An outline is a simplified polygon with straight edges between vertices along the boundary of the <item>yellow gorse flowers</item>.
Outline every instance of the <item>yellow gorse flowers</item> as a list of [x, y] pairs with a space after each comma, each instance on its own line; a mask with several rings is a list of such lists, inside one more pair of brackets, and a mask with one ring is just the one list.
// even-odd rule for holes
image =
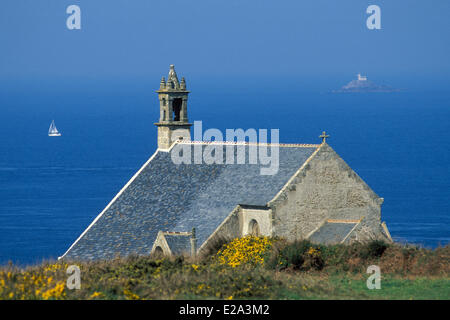
[[136, 294], [127, 289], [124, 289], [123, 292], [124, 295], [127, 300], [138, 300], [141, 298]]
[[59, 299], [65, 296], [65, 291], [64, 293], [65, 286], [65, 282], [63, 281], [61, 281], [57, 283], [56, 286], [50, 289], [49, 289], [42, 293], [42, 298], [46, 300], [51, 299]]
[[199, 268], [199, 265], [193, 264], [191, 265], [192, 269], [194, 269], [196, 272]]
[[320, 250], [312, 247], [310, 247], [307, 253], [309, 255], [313, 257], [319, 256], [320, 254]]
[[104, 296], [103, 293], [95, 291], [95, 292], [90, 295], [90, 298], [93, 299], [98, 298], [102, 298]]
[[14, 272], [8, 271], [0, 271], [0, 299], [42, 299], [46, 300], [51, 299], [64, 299], [66, 296], [65, 288], [66, 284], [65, 281], [59, 281], [55, 278], [65, 277], [66, 264], [56, 263], [43, 266], [42, 270], [15, 270]]
[[219, 263], [233, 267], [233, 268], [243, 264], [245, 264], [264, 265], [264, 257], [268, 252], [272, 246], [273, 240], [267, 237], [247, 236], [242, 238], [238, 238], [223, 246], [221, 250], [217, 253], [217, 256]]

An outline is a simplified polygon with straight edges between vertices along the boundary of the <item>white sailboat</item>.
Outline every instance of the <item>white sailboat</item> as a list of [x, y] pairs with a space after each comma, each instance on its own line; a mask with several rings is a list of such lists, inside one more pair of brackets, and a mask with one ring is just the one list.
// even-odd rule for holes
[[49, 129], [48, 134], [48, 136], [53, 136], [51, 137], [57, 136], [61, 136], [61, 134], [57, 129], [55, 125], [54, 121], [53, 119]]

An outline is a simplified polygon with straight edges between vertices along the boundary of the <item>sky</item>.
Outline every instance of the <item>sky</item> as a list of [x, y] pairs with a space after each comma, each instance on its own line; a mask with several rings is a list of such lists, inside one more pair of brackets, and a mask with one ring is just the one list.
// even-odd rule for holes
[[[207, 80], [227, 79], [236, 82], [246, 79], [270, 83], [271, 79], [310, 79], [314, 81], [331, 77], [350, 80], [359, 72], [366, 74], [372, 79], [437, 79], [448, 83], [450, 78], [450, 0], [398, 0], [394, 1], [366, 0], [197, 0], [193, 1], [177, 0], [165, 1], [143, 0], [2, 0], [0, 7], [0, 82], [50, 80], [56, 82], [104, 81], [146, 78], [158, 78], [166, 74], [170, 63], [193, 78]], [[381, 30], [369, 30], [366, 26], [366, 9], [371, 3], [381, 7]], [[74, 3], [81, 8], [81, 30], [68, 30], [66, 26], [66, 8]]]

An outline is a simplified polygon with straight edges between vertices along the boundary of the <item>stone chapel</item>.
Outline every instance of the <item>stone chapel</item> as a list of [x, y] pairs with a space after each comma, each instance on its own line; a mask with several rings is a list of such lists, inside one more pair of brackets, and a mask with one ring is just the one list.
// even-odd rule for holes
[[327, 143], [328, 136], [325, 132], [319, 137], [323, 140], [318, 144], [277, 144], [279, 155], [278, 172], [272, 175], [261, 175], [261, 164], [245, 162], [240, 164], [218, 163], [174, 163], [172, 154], [180, 146], [194, 154], [194, 149], [204, 151], [211, 145], [224, 147], [223, 157], [240, 152], [248, 159], [250, 155], [252, 144], [248, 142], [192, 141], [190, 131], [192, 125], [188, 120], [188, 91], [184, 77], [180, 82], [172, 64], [167, 79], [163, 77], [158, 91], [160, 115], [156, 124], [158, 149], [133, 176], [60, 258], [71, 260], [90, 260], [111, 259], [117, 256], [160, 254], [171, 255], [200, 255], [216, 242], [249, 235], [282, 237], [288, 240], [303, 239], [325, 244], [347, 243], [372, 240], [392, 241], [386, 225], [381, 219], [381, 206], [383, 201], [346, 163]]

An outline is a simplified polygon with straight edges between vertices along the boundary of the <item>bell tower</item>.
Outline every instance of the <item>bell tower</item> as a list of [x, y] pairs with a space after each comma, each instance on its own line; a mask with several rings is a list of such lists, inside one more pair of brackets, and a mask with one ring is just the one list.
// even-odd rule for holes
[[186, 90], [186, 83], [184, 77], [179, 81], [173, 65], [170, 65], [170, 68], [167, 81], [162, 77], [159, 90], [157, 91], [160, 103], [160, 117], [159, 122], [155, 123], [158, 129], [158, 149], [168, 149], [174, 141], [181, 140], [190, 140], [190, 128], [192, 124], [188, 123], [187, 112], [187, 103], [189, 91]]

